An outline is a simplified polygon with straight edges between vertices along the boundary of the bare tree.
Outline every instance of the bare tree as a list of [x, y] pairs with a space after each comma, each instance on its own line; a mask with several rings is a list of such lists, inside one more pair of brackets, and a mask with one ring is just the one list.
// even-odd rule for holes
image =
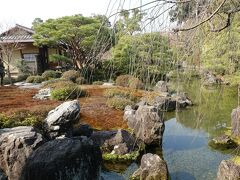
[[21, 44], [19, 42], [19, 37], [15, 35], [17, 34], [19, 30], [17, 28], [13, 28], [0, 34], [0, 52], [2, 55], [2, 59], [4, 63], [6, 66], [6, 71], [9, 81], [11, 85], [13, 84], [11, 74], [11, 65], [13, 61], [13, 59], [14, 51], [19, 48], [20, 48]]

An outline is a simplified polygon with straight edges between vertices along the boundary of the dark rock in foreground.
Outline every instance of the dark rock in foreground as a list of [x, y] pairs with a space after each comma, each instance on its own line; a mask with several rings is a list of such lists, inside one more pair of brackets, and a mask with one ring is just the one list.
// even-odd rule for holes
[[218, 170], [217, 176], [217, 180], [239, 180], [240, 178], [240, 164], [235, 163], [233, 160], [223, 160], [220, 164]]
[[2, 170], [0, 168], [0, 180], [7, 180], [7, 178]]
[[136, 138], [141, 140], [146, 144], [150, 145], [151, 144], [158, 145], [162, 146], [162, 138], [165, 126], [164, 125], [164, 121], [162, 115], [162, 114], [159, 110], [159, 109], [153, 106], [143, 105], [141, 105], [134, 109], [130, 106], [126, 106], [124, 113], [124, 120], [126, 120], [129, 127], [129, 128], [133, 129], [134, 135], [135, 133]]
[[232, 110], [231, 116], [232, 122], [231, 120], [232, 130], [232, 135], [235, 136], [240, 136], [240, 107], [236, 107], [238, 108]]
[[57, 180], [62, 179], [67, 180], [71, 180], [75, 179], [80, 180], [96, 180], [100, 178], [101, 154], [100, 148], [94, 144], [91, 140], [85, 137], [79, 138], [71, 138], [59, 139], [53, 140], [46, 143], [37, 149], [28, 159], [22, 175], [22, 180]]
[[18, 180], [21, 174], [23, 166], [25, 165], [26, 160], [33, 151], [37, 148], [44, 143], [42, 136], [42, 135], [36, 132], [33, 127], [22, 126], [22, 127], [11, 128], [1, 129], [0, 132], [0, 166], [1, 168], [5, 173], [9, 180]]
[[80, 109], [80, 105], [77, 99], [73, 101], [64, 102], [53, 110], [49, 112], [47, 117], [45, 120], [45, 128], [50, 138], [55, 138], [62, 135], [67, 136], [72, 133], [72, 126], [75, 121], [79, 119]]
[[158, 155], [149, 153], [142, 156], [140, 168], [134, 172], [133, 176], [132, 174], [132, 179], [136, 179], [147, 180], [151, 179], [156, 180], [167, 180], [168, 178], [168, 170], [166, 162], [159, 157]]

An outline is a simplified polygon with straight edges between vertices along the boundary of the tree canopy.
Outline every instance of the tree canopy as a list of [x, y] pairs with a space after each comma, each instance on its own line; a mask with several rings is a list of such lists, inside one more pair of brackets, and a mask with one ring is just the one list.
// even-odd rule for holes
[[76, 68], [80, 69], [89, 64], [96, 59], [110, 47], [111, 42], [111, 33], [108, 22], [103, 16], [85, 17], [81, 15], [75, 15], [73, 16], [67, 16], [55, 19], [50, 19], [45, 22], [41, 23], [35, 23], [34, 29], [35, 33], [34, 37], [36, 45], [41, 46], [59, 47], [69, 54]]

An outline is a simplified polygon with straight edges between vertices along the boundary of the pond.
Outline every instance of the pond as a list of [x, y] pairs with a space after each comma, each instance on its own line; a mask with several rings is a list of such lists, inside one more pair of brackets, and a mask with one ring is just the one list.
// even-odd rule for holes
[[[195, 105], [185, 110], [169, 113], [165, 113], [166, 124], [163, 140], [163, 157], [167, 163], [171, 179], [172, 180], [211, 180], [216, 178], [219, 163], [224, 159], [229, 159], [232, 155], [230, 151], [220, 151], [213, 149], [208, 145], [208, 141], [212, 138], [222, 134], [227, 127], [231, 126], [231, 117], [230, 117], [232, 109], [236, 108], [238, 103], [237, 96], [237, 88], [228, 86], [211, 86], [207, 87], [203, 86], [200, 80], [192, 80], [188, 81], [182, 82], [172, 84], [172, 88], [187, 92], [189, 96], [193, 101]], [[137, 163], [132, 163], [124, 170], [120, 172], [103, 172], [103, 179], [128, 179], [130, 176], [138, 167]]]

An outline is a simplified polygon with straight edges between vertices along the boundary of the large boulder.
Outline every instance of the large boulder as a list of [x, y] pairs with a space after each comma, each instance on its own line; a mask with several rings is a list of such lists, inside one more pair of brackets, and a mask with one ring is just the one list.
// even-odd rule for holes
[[165, 126], [164, 125], [164, 121], [162, 116], [162, 112], [157, 108], [154, 106], [142, 105], [140, 105], [137, 107], [132, 108], [131, 106], [127, 106], [125, 109], [124, 114], [124, 120], [126, 120], [129, 127], [129, 128], [133, 129], [134, 135], [135, 133], [136, 138], [141, 140], [146, 144], [150, 145], [151, 144], [160, 145], [161, 147], [162, 143], [162, 138]]
[[168, 86], [166, 81], [158, 81], [155, 86], [154, 89], [154, 91], [161, 92], [168, 92], [169, 90]]
[[164, 111], [173, 111], [177, 109], [177, 108], [180, 109], [185, 108], [188, 106], [189, 106], [193, 105], [192, 101], [189, 99], [186, 93], [180, 93], [176, 94], [169, 94], [166, 96], [161, 94], [159, 95], [153, 96], [150, 100], [146, 97], [141, 98], [142, 101], [139, 103], [137, 104], [139, 105], [146, 104], [157, 107], [159, 110]]
[[240, 136], [240, 107], [236, 107], [238, 108], [232, 110], [231, 117], [232, 133], [233, 136]]
[[132, 174], [132, 179], [137, 179], [146, 180], [150, 179], [157, 180], [167, 180], [168, 178], [168, 170], [166, 162], [159, 157], [159, 156], [155, 154], [148, 153], [142, 156], [140, 168], [134, 172], [133, 176]]
[[11, 128], [1, 129], [0, 132], [0, 166], [3, 171], [4, 171], [9, 180], [18, 180], [21, 174], [22, 170], [22, 168], [25, 164], [26, 160], [34, 150], [44, 143], [44, 139], [43, 139], [42, 135], [36, 132], [33, 127], [22, 126], [22, 127]]
[[217, 176], [217, 180], [239, 180], [240, 178], [240, 164], [235, 163], [233, 160], [223, 160], [220, 164], [218, 170]]
[[31, 155], [28, 159], [23, 171], [22, 180], [57, 180], [61, 179], [68, 180], [78, 179], [79, 180], [95, 180], [100, 179], [100, 172], [101, 162], [102, 158], [100, 148], [94, 144], [91, 140], [85, 137], [78, 137], [74, 138], [55, 139], [44, 144], [35, 151]]
[[80, 105], [78, 100], [74, 100], [72, 101], [64, 102], [53, 110], [49, 112], [47, 117], [44, 121], [45, 124], [45, 128], [49, 136], [53, 139], [59, 136], [66, 135], [68, 135], [72, 133], [72, 127], [74, 122], [79, 119], [80, 115]]
[[93, 139], [94, 143], [95, 143], [100, 146], [103, 151], [103, 153], [109, 153], [113, 154], [122, 155], [129, 153], [130, 153], [136, 149], [138, 144], [136, 140], [128, 131], [124, 130], [118, 130], [116, 131], [102, 131], [94, 132], [92, 135], [91, 139]]

